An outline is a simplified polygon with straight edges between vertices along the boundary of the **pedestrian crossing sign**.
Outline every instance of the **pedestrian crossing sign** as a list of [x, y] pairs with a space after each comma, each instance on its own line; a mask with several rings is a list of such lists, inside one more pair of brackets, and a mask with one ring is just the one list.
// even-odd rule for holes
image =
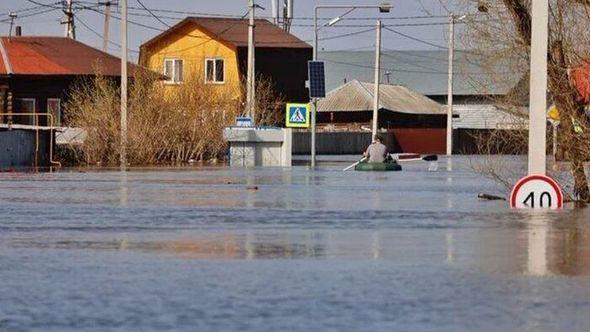
[[309, 110], [310, 110], [309, 104], [287, 104], [286, 109], [286, 127], [297, 128], [308, 128], [310, 125], [310, 114]]

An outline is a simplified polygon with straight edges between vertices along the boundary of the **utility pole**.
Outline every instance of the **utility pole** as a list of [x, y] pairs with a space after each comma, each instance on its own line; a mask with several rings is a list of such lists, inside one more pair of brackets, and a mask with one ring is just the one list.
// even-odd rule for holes
[[452, 13], [449, 20], [449, 29], [448, 52], [448, 84], [447, 107], [447, 117], [446, 140], [446, 156], [452, 156], [453, 140], [453, 88], [454, 54], [454, 31], [455, 17]]
[[128, 65], [127, 61], [128, 53], [128, 26], [127, 0], [121, 0], [121, 5], [122, 9], [121, 16], [121, 34], [120, 39], [121, 37], [121, 112], [120, 116], [121, 134], [120, 157], [120, 163], [121, 171], [125, 169], [127, 165], [127, 109], [128, 103], [127, 99], [128, 71]]
[[290, 30], [291, 25], [293, 17], [293, 12], [294, 0], [287, 0], [286, 17], [284, 21], [285, 27], [284, 26], [285, 31], [289, 32]]
[[10, 12], [9, 14], [10, 20], [11, 18], [9, 34], [9, 39], [12, 35], [12, 31], [15, 21], [16, 17], [17, 19], [17, 14], [13, 12]]
[[66, 3], [66, 7], [64, 11], [65, 16], [64, 19], [63, 24], [65, 24], [66, 25], [65, 30], [65, 37], [67, 38], [76, 39], [74, 16], [72, 9], [72, 4], [73, 0], [67, 0]]
[[[393, 7], [388, 3], [383, 3], [377, 6], [373, 5], [340, 5], [320, 6], [316, 6], [314, 12], [314, 34], [313, 57], [314, 62], [318, 60], [318, 47], [319, 42], [318, 33], [321, 27], [318, 27], [318, 9], [347, 9], [348, 11], [332, 20], [328, 24], [321, 26], [332, 26], [341, 20], [343, 16], [344, 16], [359, 8], [370, 9], [379, 9], [379, 13], [389, 13]], [[313, 108], [311, 112], [311, 167], [314, 168], [316, 163], [316, 122], [317, 102], [317, 98], [313, 98]], [[381, 22], [379, 20], [378, 35], [378, 39], [380, 39]], [[379, 44], [378, 48], [380, 48]]]
[[104, 5], [105, 5], [104, 21], [103, 32], [103, 48], [102, 48], [104, 52], [108, 52], [108, 47], [110, 30], [110, 26], [111, 6], [112, 5], [111, 1], [107, 1], [105, 2], [99, 2], [99, 4]]
[[547, 62], [548, 40], [548, 0], [536, 0], [532, 2], [532, 25], [530, 79], [529, 141], [528, 170], [529, 175], [536, 174], [545, 175], [546, 171], [546, 114], [547, 106], [546, 102], [547, 94]]
[[278, 25], [279, 25], [279, 0], [271, 0], [271, 8], [272, 12], [273, 24]]
[[381, 51], [381, 40], [382, 22], [377, 19], [376, 38], [375, 68], [374, 91], [374, 103], [373, 107], [372, 128], [372, 139], [374, 140], [377, 134], [378, 128], [378, 118], [379, 104], [380, 82], [380, 73]]
[[253, 0], [249, 0], [249, 18], [248, 41], [248, 52], [247, 75], [247, 84], [246, 107], [246, 113], [248, 117], [252, 118], [254, 123], [255, 117], [255, 46], [255, 10], [256, 6]]
[[[317, 102], [317, 98], [313, 98], [312, 102], [311, 119], [311, 134], [310, 143], [311, 147], [310, 151], [311, 155], [311, 168], [315, 170], [316, 162], [316, 124]], [[313, 57], [313, 61], [318, 61], [318, 47], [319, 43], [318, 32], [318, 24], [317, 20], [318, 12], [318, 6], [316, 6], [314, 12], [314, 34]]]

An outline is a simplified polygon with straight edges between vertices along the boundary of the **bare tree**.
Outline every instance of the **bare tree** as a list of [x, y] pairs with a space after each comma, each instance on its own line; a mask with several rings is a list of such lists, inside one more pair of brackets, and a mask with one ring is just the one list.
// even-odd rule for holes
[[[558, 138], [563, 158], [569, 165], [570, 173], [573, 180], [573, 199], [590, 202], [590, 192], [583, 162], [590, 160], [590, 123], [584, 109], [589, 100], [584, 100], [579, 91], [579, 83], [572, 79], [572, 74], [584, 69], [580, 66], [590, 55], [590, 0], [550, 0], [549, 22], [548, 75], [548, 97], [560, 112], [560, 122]], [[495, 75], [498, 81], [508, 81], [505, 76], [524, 72], [520, 90], [528, 90], [528, 73], [532, 70], [543, 70], [539, 68], [529, 68], [531, 37], [531, 0], [498, 0], [494, 1], [470, 0], [462, 0], [462, 8], [471, 11], [478, 7], [480, 14], [471, 16], [465, 27], [465, 43], [471, 48], [477, 50], [478, 56], [485, 57], [489, 63], [496, 61], [492, 66], [497, 72], [498, 63], [503, 63], [505, 69], [503, 73]], [[522, 94], [519, 98], [514, 91], [501, 100], [496, 100], [496, 104], [503, 110], [514, 110], [523, 105]], [[517, 145], [527, 141], [521, 131], [503, 132], [502, 141]]]

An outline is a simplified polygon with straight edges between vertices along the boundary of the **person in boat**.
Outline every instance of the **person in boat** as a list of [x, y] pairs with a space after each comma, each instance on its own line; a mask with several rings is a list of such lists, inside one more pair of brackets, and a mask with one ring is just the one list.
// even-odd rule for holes
[[380, 135], [375, 135], [372, 143], [366, 150], [363, 155], [367, 160], [367, 162], [372, 163], [381, 163], [385, 162], [388, 156], [387, 151], [387, 147], [383, 143], [383, 137]]

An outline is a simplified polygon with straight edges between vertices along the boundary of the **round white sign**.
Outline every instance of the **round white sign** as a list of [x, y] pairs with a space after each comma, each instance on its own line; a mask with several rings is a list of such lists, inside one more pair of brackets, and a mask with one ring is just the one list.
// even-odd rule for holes
[[531, 209], [559, 209], [563, 207], [563, 195], [560, 186], [555, 180], [543, 175], [531, 175], [523, 178], [514, 186], [510, 198], [510, 204], [512, 208]]

